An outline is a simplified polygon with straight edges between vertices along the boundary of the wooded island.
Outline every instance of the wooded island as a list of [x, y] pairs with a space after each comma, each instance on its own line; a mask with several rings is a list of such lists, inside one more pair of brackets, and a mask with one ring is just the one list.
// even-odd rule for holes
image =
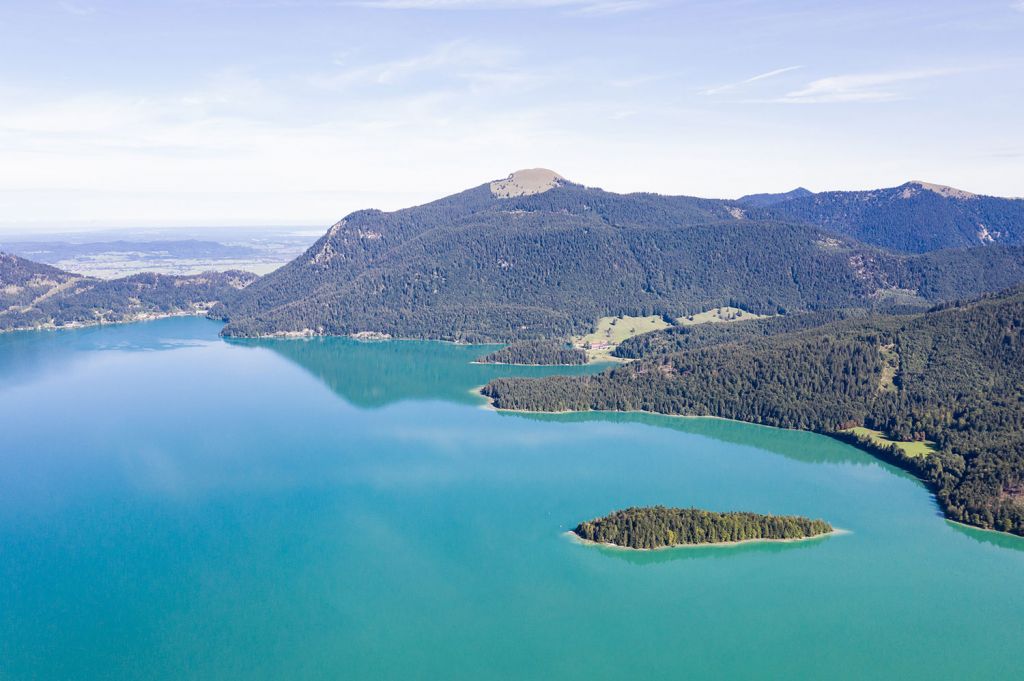
[[833, 526], [822, 520], [814, 520], [798, 516], [781, 516], [742, 512], [715, 512], [692, 508], [668, 508], [663, 506], [637, 507], [616, 511], [604, 517], [580, 523], [573, 531], [576, 536], [586, 541], [635, 549], [654, 549], [674, 546], [733, 543], [760, 540], [799, 540], [834, 533]]

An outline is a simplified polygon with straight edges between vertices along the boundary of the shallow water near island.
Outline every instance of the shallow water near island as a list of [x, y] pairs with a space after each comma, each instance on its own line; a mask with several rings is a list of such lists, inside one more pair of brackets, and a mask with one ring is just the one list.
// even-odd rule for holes
[[[622, 414], [519, 415], [488, 411], [470, 389], [500, 375], [544, 375], [552, 370], [471, 364], [483, 348], [424, 342], [361, 343], [343, 339], [224, 342], [217, 323], [199, 319], [170, 319], [145, 324], [0, 336], [0, 679], [679, 678], [1009, 678], [1019, 673], [1018, 651], [1024, 628], [1024, 540], [947, 523], [922, 484], [862, 452], [826, 437], [718, 420]], [[652, 504], [808, 515], [850, 532], [813, 541], [634, 552], [577, 544], [563, 534], [576, 523], [626, 506]]]

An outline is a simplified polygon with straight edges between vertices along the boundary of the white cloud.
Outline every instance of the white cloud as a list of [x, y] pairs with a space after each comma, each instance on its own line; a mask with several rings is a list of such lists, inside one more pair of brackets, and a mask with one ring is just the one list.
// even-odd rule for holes
[[768, 79], [796, 70], [803, 68], [802, 66], [796, 65], [776, 69], [736, 82], [718, 86], [704, 90], [702, 94], [711, 95], [717, 95], [738, 89], [745, 85]]
[[954, 75], [965, 72], [964, 68], [944, 68], [841, 75], [814, 80], [802, 88], [790, 92], [773, 101], [784, 103], [805, 103], [882, 102], [902, 99], [906, 96], [903, 90], [894, 86], [914, 81], [919, 81]]

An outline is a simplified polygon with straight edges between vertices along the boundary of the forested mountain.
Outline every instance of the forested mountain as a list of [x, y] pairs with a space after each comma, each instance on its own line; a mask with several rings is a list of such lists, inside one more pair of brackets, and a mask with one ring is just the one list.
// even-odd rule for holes
[[[500, 408], [540, 411], [587, 410], [642, 410], [670, 414], [708, 415], [834, 434], [857, 425], [879, 430], [895, 441], [934, 442], [934, 451], [911, 457], [896, 448], [862, 443], [880, 455], [915, 472], [932, 487], [949, 518], [1024, 535], [1024, 349], [1024, 288], [1006, 294], [920, 314], [852, 317], [807, 330], [776, 334], [742, 333], [738, 342], [724, 334], [715, 340], [665, 354], [661, 342], [649, 346], [653, 356], [644, 357], [644, 346], [633, 348], [640, 360], [595, 376], [494, 380], [483, 391]], [[742, 323], [763, 328], [771, 319]]]
[[736, 202], [645, 194], [620, 195], [574, 184], [549, 171], [529, 171], [542, 180], [534, 189], [510, 191], [518, 175], [425, 205], [389, 213], [359, 210], [337, 223], [302, 256], [225, 301], [214, 312], [228, 321], [225, 336], [250, 336], [307, 331], [318, 334], [384, 333], [393, 336], [479, 341], [557, 338], [588, 332], [596, 319], [608, 315], [685, 315], [728, 304], [756, 313], [769, 313], [907, 304], [925, 307], [934, 302], [1003, 288], [1024, 281], [1024, 248], [991, 247], [962, 254], [897, 255], [831, 233], [814, 225], [753, 218]]
[[812, 192], [803, 187], [799, 187], [788, 192], [782, 193], [765, 193], [745, 195], [737, 200], [737, 202], [746, 206], [755, 207], [765, 207], [773, 205], [796, 198], [801, 198], [814, 195]]
[[114, 280], [104, 280], [81, 276], [5, 253], [0, 253], [0, 331], [27, 328], [48, 328], [75, 325], [129, 321], [167, 314], [200, 313], [228, 295], [250, 284], [256, 279], [255, 275], [245, 272], [205, 273], [200, 275], [180, 276], [141, 274]]
[[808, 195], [770, 204], [761, 211], [754, 211], [750, 217], [806, 222], [841, 235], [852, 237], [862, 242], [899, 251], [918, 253], [941, 249], [978, 246], [994, 243], [1011, 244], [1024, 244], [1024, 199], [1009, 199], [978, 195], [943, 186], [919, 182], [909, 182], [898, 187], [866, 191], [834, 191]]

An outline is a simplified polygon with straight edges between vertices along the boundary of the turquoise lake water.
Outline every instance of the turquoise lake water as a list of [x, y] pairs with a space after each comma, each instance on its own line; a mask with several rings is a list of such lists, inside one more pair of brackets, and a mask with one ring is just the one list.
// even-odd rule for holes
[[[0, 679], [225, 679], [1020, 678], [1024, 625], [1024, 540], [947, 523], [926, 489], [911, 477], [829, 437], [723, 421], [636, 415], [525, 416], [488, 411], [471, 389], [498, 375], [541, 375], [552, 370], [473, 365], [482, 348], [423, 342], [361, 343], [344, 339], [226, 342], [216, 336], [221, 325], [203, 319], [172, 319], [134, 325], [0, 336]], [[850, 533], [804, 543], [631, 552], [575, 544], [563, 534], [578, 522], [625, 506], [649, 504], [806, 515], [825, 519]]]

